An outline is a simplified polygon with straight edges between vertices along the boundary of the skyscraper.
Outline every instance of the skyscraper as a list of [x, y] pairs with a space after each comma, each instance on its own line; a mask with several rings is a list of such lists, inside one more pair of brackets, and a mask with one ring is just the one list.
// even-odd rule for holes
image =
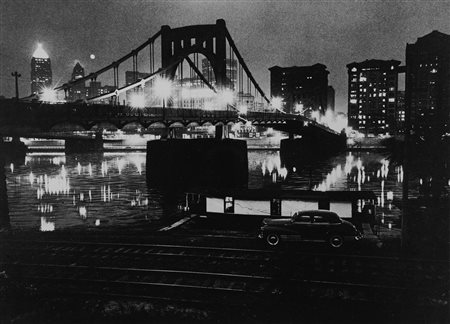
[[366, 134], [376, 135], [390, 133], [395, 133], [398, 83], [398, 73], [402, 70], [399, 66], [401, 62], [394, 60], [376, 60], [372, 59], [358, 63], [354, 62], [347, 65], [348, 71], [348, 125], [354, 129]]
[[38, 47], [33, 54], [31, 61], [31, 90], [32, 94], [36, 94], [42, 91], [42, 88], [46, 87], [50, 87], [52, 83], [52, 77], [51, 62], [49, 56], [43, 48], [41, 43], [38, 43]]
[[282, 67], [276, 66], [269, 68], [271, 74], [270, 79], [271, 97], [281, 97], [285, 105], [286, 112], [298, 112], [310, 117], [312, 111], [318, 111], [323, 115], [327, 109], [328, 83], [328, 76], [329, 72], [326, 66], [318, 63], [311, 66], [304, 66]]
[[[86, 99], [86, 91], [85, 82], [79, 82], [69, 88], [68, 95], [68, 100], [74, 101], [78, 100], [82, 100]], [[73, 69], [72, 76], [70, 81], [74, 81], [83, 78], [85, 75], [85, 71], [84, 69], [79, 62], [77, 62]]]
[[445, 34], [438, 31], [434, 31], [422, 37], [421, 37], [413, 44], [407, 44], [406, 51], [406, 87], [405, 91], [406, 117], [406, 121], [410, 126], [412, 133], [420, 137], [427, 136], [439, 137], [449, 131], [450, 97], [450, 35]]

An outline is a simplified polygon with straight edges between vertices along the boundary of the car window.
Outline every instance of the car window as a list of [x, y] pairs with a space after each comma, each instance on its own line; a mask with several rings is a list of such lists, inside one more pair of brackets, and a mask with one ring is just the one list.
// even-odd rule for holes
[[311, 222], [311, 218], [310, 215], [299, 214], [301, 215], [296, 214], [295, 216], [294, 214], [294, 221], [297, 223], [309, 223]]
[[330, 218], [325, 215], [314, 215], [314, 221], [312, 222], [317, 223], [330, 223], [329, 219]]

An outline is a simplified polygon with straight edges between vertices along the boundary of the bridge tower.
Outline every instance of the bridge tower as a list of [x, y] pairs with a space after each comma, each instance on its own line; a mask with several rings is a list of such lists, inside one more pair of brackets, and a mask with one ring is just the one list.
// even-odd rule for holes
[[190, 54], [195, 53], [203, 54], [210, 62], [215, 75], [218, 88], [223, 88], [230, 87], [230, 81], [226, 74], [226, 25], [224, 19], [217, 19], [216, 24], [208, 25], [196, 25], [172, 29], [166, 25], [162, 26], [161, 31], [161, 58], [162, 68], [167, 69], [166, 76], [172, 79], [174, 78], [177, 68], [180, 63], [176, 64], [175, 63], [185, 58]]

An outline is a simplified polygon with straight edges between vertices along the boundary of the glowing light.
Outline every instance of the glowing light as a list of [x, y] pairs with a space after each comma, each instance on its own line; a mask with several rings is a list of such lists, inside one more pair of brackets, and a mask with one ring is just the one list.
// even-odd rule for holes
[[247, 105], [243, 104], [238, 106], [239, 114], [244, 115], [246, 115], [248, 110], [248, 109]]
[[96, 219], [95, 222], [95, 226], [99, 226], [100, 224], [100, 219]]
[[132, 107], [137, 108], [143, 108], [146, 106], [145, 95], [142, 93], [133, 93], [130, 97], [129, 105]]
[[82, 217], [84, 219], [88, 218], [87, 217], [87, 210], [85, 206], [80, 206], [79, 209], [79, 213], [80, 217]]
[[394, 196], [393, 192], [392, 191], [388, 191], [386, 194], [386, 198], [389, 200], [393, 200]]
[[41, 43], [38, 43], [37, 46], [37, 48], [33, 54], [34, 59], [35, 58], [48, 59], [49, 57], [49, 56], [45, 50], [43, 48]]
[[304, 105], [300, 103], [297, 103], [294, 108], [294, 111], [298, 113], [303, 113], [304, 107]]
[[278, 110], [281, 110], [283, 105], [283, 101], [281, 97], [273, 97], [271, 101], [271, 103], [272, 107]]
[[171, 80], [161, 77], [157, 77], [154, 82], [153, 89], [154, 92], [157, 97], [163, 100], [167, 99], [171, 96], [172, 90], [172, 84]]
[[234, 92], [228, 89], [225, 89], [218, 92], [216, 97], [217, 103], [220, 106], [225, 106], [234, 102]]
[[41, 222], [40, 227], [40, 231], [44, 232], [53, 231], [55, 230], [55, 223], [53, 222], [47, 221], [46, 217], [41, 217], [40, 220]]
[[43, 87], [39, 96], [39, 97], [41, 101], [53, 103], [58, 102], [57, 96], [57, 92], [53, 89], [51, 88]]
[[11, 173], [14, 173], [14, 164], [12, 163], [10, 163], [10, 167]]
[[90, 54], [90, 59], [93, 60], [97, 57], [93, 54]]
[[324, 125], [338, 132], [339, 132], [343, 129], [347, 130], [346, 131], [346, 134], [349, 134], [352, 130], [347, 127], [348, 123], [348, 122], [347, 118], [343, 115], [339, 114], [335, 114], [332, 110], [328, 109], [323, 116], [319, 111], [312, 111], [311, 116], [311, 118], [315, 120], [320, 124]]

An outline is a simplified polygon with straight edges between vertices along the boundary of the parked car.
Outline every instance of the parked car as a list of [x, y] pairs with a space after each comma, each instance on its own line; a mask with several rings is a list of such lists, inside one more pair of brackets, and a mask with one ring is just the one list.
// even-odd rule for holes
[[262, 239], [270, 246], [276, 246], [285, 241], [314, 241], [327, 242], [332, 248], [339, 248], [347, 241], [357, 241], [363, 238], [361, 234], [352, 223], [341, 219], [336, 213], [324, 210], [309, 210], [295, 213], [291, 218], [267, 218], [263, 220], [260, 233], [258, 237]]

